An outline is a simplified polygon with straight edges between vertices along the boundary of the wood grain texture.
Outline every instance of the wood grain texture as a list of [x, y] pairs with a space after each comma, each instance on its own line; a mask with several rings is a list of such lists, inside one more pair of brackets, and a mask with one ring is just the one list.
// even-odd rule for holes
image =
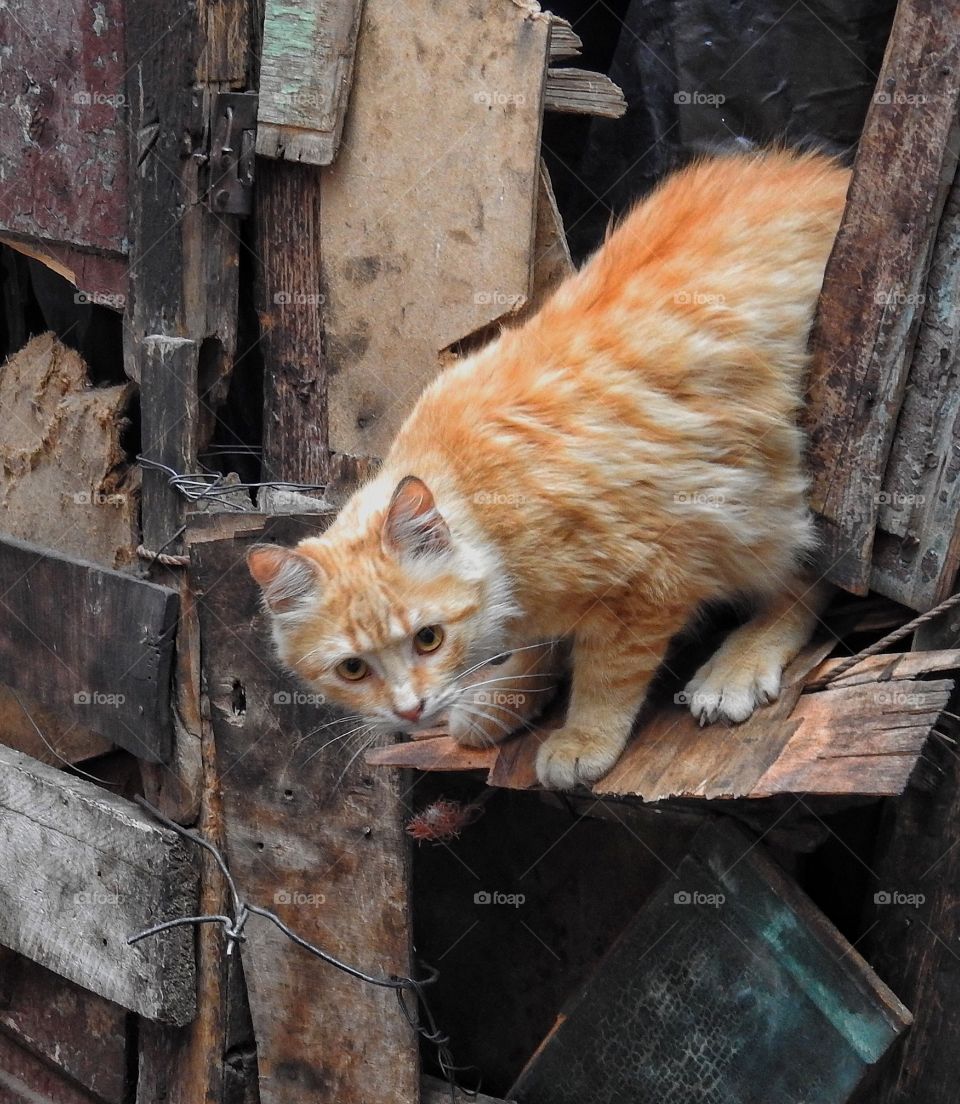
[[0, 40], [14, 52], [17, 63], [0, 66], [0, 101], [7, 107], [0, 115], [0, 229], [47, 242], [72, 244], [121, 259], [126, 250], [127, 146], [123, 28], [124, 8], [123, 0], [69, 0], [53, 7], [24, 0], [15, 0], [0, 7]]
[[[256, 249], [258, 261], [255, 292], [264, 364], [263, 479], [309, 483], [324, 483], [328, 473], [327, 364], [323, 346], [322, 283], [319, 243], [321, 237], [319, 172], [311, 167], [266, 160], [258, 166], [255, 218]], [[298, 232], [290, 238], [285, 229], [296, 224]]]
[[127, 1012], [119, 1006], [60, 977], [22, 956], [0, 947], [0, 1029], [33, 1054], [54, 1066], [106, 1104], [125, 1104], [127, 1097], [128, 1045]]
[[[202, 634], [204, 675], [209, 694], [231, 870], [249, 899], [274, 909], [294, 930], [360, 968], [379, 974], [411, 972], [408, 888], [408, 843], [402, 829], [403, 806], [400, 775], [373, 776], [349, 739], [327, 743], [339, 728], [323, 729], [335, 716], [275, 668], [257, 593], [244, 564], [245, 549], [258, 539], [287, 544], [325, 529], [331, 514], [301, 518], [221, 515], [199, 519], [190, 534]], [[391, 993], [351, 979], [306, 954], [269, 925], [252, 920], [242, 952], [257, 1040], [261, 1098], [265, 1104], [379, 1101], [406, 1104], [415, 1099], [419, 1077], [416, 1042]]]
[[[824, 796], [861, 795], [884, 796], [902, 793], [932, 728], [946, 706], [953, 683], [951, 679], [919, 680], [933, 671], [956, 670], [956, 651], [886, 656], [817, 693], [802, 694], [803, 686], [823, 658], [823, 647], [809, 647], [785, 673], [785, 688], [777, 702], [761, 708], [744, 724], [700, 727], [684, 706], [662, 707], [642, 721], [623, 755], [607, 776], [591, 786], [595, 796], [637, 797], [646, 800], [765, 798], [800, 792]], [[460, 748], [446, 735], [367, 752], [368, 763], [441, 771], [486, 770], [488, 784], [514, 789], [536, 788], [535, 759], [539, 745], [561, 721], [555, 716], [540, 729], [489, 749]]]
[[0, 1033], [0, 1103], [9, 1104], [98, 1104], [98, 1098], [92, 1096], [10, 1037]]
[[322, 178], [321, 255], [329, 379], [330, 448], [346, 455], [381, 457], [423, 386], [438, 372], [440, 352], [525, 302], [529, 294], [544, 84], [550, 21], [531, 4], [489, 0], [466, 6], [456, 0], [416, 0], [402, 7], [389, 0], [366, 0], [361, 22], [355, 76], [341, 153]]
[[960, 449], [957, 444], [960, 437], [960, 178], [955, 178], [946, 203], [927, 280], [919, 333], [910, 367], [905, 396], [884, 478], [871, 581], [872, 588], [920, 611], [931, 608], [950, 595], [960, 562]]
[[128, 947], [127, 936], [166, 919], [197, 913], [196, 854], [174, 834], [159, 827], [135, 805], [88, 782], [39, 763], [18, 752], [0, 747], [0, 893], [0, 943], [78, 984], [147, 1018], [182, 1025], [195, 1015], [193, 932], [181, 928]]
[[813, 340], [813, 361], [805, 416], [813, 481], [811, 503], [823, 520], [822, 565], [836, 584], [856, 593], [866, 593], [884, 469], [903, 395], [934, 238], [957, 155], [953, 136], [960, 86], [960, 44], [956, 11], [933, 0], [900, 0], [876, 91], [858, 148], [845, 216], [827, 268]]
[[626, 113], [627, 105], [622, 90], [608, 77], [603, 74], [576, 68], [561, 68], [547, 70], [544, 97], [544, 110], [570, 114], [583, 114], [615, 119], [622, 117]]
[[261, 60], [257, 137], [258, 155], [327, 166], [335, 159], [339, 145], [353, 72], [355, 48], [363, 0], [324, 0], [300, 5], [286, 0], [266, 0]]
[[171, 750], [170, 670], [177, 609], [177, 593], [144, 581], [12, 539], [0, 539], [0, 682], [20, 690], [143, 758], [152, 761], [168, 760]]

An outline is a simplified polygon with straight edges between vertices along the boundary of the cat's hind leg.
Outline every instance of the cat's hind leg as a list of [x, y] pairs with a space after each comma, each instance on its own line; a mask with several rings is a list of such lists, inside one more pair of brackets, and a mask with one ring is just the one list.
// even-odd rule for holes
[[568, 658], [565, 646], [547, 643], [515, 649], [503, 663], [486, 665], [476, 672], [472, 682], [462, 690], [450, 710], [448, 719], [450, 734], [458, 744], [476, 747], [487, 747], [504, 739], [536, 718], [553, 698], [558, 685], [566, 673]]
[[783, 670], [808, 641], [833, 591], [832, 586], [822, 582], [812, 583], [801, 575], [794, 575], [778, 594], [764, 603], [753, 618], [729, 634], [715, 654], [700, 667], [685, 689], [685, 698], [692, 712], [702, 725], [716, 721], [741, 722], [751, 716], [757, 706], [775, 700], [779, 694]]

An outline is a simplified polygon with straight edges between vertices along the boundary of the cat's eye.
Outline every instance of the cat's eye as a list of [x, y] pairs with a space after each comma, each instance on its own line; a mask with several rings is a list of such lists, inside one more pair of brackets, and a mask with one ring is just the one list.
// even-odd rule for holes
[[349, 681], [358, 681], [366, 677], [370, 670], [368, 664], [362, 659], [358, 657], [350, 657], [337, 664], [335, 669], [338, 675]]
[[417, 652], [423, 654], [434, 652], [441, 646], [444, 638], [443, 629], [439, 626], [426, 626], [418, 631], [414, 637], [414, 645]]

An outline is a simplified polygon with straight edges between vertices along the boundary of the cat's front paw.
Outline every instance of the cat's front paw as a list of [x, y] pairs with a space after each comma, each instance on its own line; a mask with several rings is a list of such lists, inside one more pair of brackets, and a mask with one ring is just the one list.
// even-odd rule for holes
[[578, 784], [592, 783], [602, 777], [613, 767], [623, 749], [623, 743], [613, 743], [595, 731], [588, 731], [570, 726], [565, 726], [552, 734], [539, 748], [536, 760], [536, 771], [538, 779], [543, 786], [555, 789], [572, 789]]
[[720, 720], [737, 723], [747, 720], [758, 706], [774, 701], [779, 696], [783, 664], [778, 655], [754, 653], [749, 655], [726, 653], [722, 649], [700, 668], [685, 688], [685, 698], [693, 715], [704, 725]]

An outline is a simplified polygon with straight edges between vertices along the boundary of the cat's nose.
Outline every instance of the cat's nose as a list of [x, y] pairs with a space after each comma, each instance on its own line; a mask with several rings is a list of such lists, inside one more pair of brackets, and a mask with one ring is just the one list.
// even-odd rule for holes
[[415, 722], [419, 720], [422, 715], [424, 703], [422, 699], [414, 708], [402, 710], [398, 708], [394, 710], [397, 716], [410, 722]]

